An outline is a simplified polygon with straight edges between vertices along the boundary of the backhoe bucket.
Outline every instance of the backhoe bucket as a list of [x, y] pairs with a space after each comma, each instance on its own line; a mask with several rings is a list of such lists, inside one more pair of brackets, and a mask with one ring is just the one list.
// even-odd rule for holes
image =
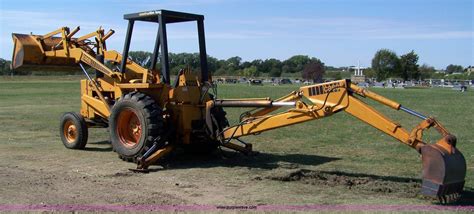
[[61, 37], [52, 37], [42, 40], [38, 40], [39, 36], [35, 35], [19, 34], [12, 34], [14, 44], [14, 48], [12, 62], [12, 69], [19, 71], [36, 71], [40, 70], [55, 71], [79, 71], [79, 69], [73, 58], [57, 57], [46, 57], [44, 54], [45, 51], [51, 51], [54, 46], [61, 42]]
[[466, 173], [466, 162], [464, 157], [460, 151], [455, 148], [455, 138], [451, 136], [447, 136], [438, 142], [438, 143], [421, 147], [422, 161], [423, 165], [422, 188], [421, 193], [424, 195], [442, 198], [447, 196], [460, 194], [462, 191], [464, 186]]

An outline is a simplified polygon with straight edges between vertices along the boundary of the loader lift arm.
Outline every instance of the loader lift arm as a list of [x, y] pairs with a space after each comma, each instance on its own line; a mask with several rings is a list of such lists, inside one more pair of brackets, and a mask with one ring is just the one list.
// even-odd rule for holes
[[[16, 70], [29, 70], [33, 67], [40, 65], [46, 67], [50, 70], [75, 70], [80, 67], [88, 79], [87, 84], [94, 91], [97, 96], [92, 96], [89, 94], [82, 94], [81, 100], [96, 111], [96, 113], [106, 120], [111, 113], [110, 99], [104, 95], [106, 93], [120, 96], [122, 90], [117, 90], [114, 86], [120, 89], [150, 88], [159, 87], [160, 79], [157, 71], [146, 69], [129, 59], [124, 60], [121, 54], [113, 50], [107, 50], [106, 45], [106, 40], [114, 34], [115, 30], [109, 30], [106, 34], [102, 28], [77, 38], [72, 37], [81, 30], [79, 26], [71, 31], [68, 27], [62, 27], [44, 35], [39, 35], [13, 34], [14, 46], [14, 50], [12, 62], [12, 68]], [[104, 60], [116, 65], [124, 61], [126, 65], [125, 70], [121, 71], [116, 69], [111, 69], [104, 64]], [[91, 78], [86, 71], [83, 64], [87, 65], [96, 70], [96, 78]], [[102, 85], [109, 85], [106, 91]]]
[[[456, 149], [456, 138], [451, 134], [434, 118], [428, 117], [407, 108], [396, 102], [355, 85], [348, 80], [340, 80], [331, 82], [302, 87], [297, 91], [274, 101], [266, 100], [266, 107], [261, 108], [263, 101], [255, 105], [256, 109], [245, 116], [239, 124], [225, 129], [217, 136], [225, 147], [249, 153], [249, 149], [230, 142], [231, 139], [237, 139], [242, 136], [255, 134], [282, 127], [322, 118], [344, 111], [403, 143], [415, 149], [422, 154], [423, 170], [422, 194], [440, 197], [455, 195], [462, 191], [466, 172], [466, 164], [463, 156], [460, 151]], [[369, 98], [394, 109], [404, 111], [423, 120], [410, 132], [378, 111], [362, 101], [359, 97]], [[435, 144], [430, 145], [423, 141], [423, 132], [433, 126], [441, 135], [441, 139]], [[237, 102], [229, 102], [225, 100], [211, 101], [210, 106], [232, 107], [243, 106], [244, 100], [240, 104]], [[273, 115], [268, 114], [288, 104], [294, 107], [284, 112]], [[307, 99], [312, 103], [304, 103], [303, 97]]]
[[105, 34], [102, 28], [78, 38], [72, 38], [76, 33], [80, 31], [80, 27], [77, 27], [71, 31], [68, 27], [63, 27], [44, 35], [12, 34], [15, 46], [12, 62], [12, 68], [17, 70], [26, 69], [31, 69], [27, 66], [45, 65], [49, 65], [50, 67], [65, 68], [74, 70], [78, 68], [76, 64], [83, 63], [95, 69], [99, 77], [107, 76], [120, 83], [124, 83], [128, 80], [139, 77], [143, 78], [143, 82], [154, 82], [159, 83], [159, 78], [151, 80], [147, 79], [152, 72], [142, 67], [131, 60], [126, 60], [126, 71], [120, 71], [111, 69], [104, 65], [104, 60], [117, 64], [123, 61], [121, 54], [113, 50], [109, 51], [106, 47], [106, 40], [112, 36], [116, 31], [110, 30]]

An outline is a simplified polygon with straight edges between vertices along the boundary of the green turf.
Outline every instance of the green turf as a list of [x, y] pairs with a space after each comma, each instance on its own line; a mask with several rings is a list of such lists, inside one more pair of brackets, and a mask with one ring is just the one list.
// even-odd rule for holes
[[[284, 155], [300, 154], [298, 162], [303, 168], [383, 176], [419, 178], [421, 171], [420, 156], [415, 151], [345, 113], [339, 113], [331, 117], [270, 131], [261, 135], [244, 137], [246, 141], [254, 143], [255, 150]], [[0, 142], [3, 146], [7, 145], [11, 152], [16, 152], [15, 148], [25, 148], [46, 149], [50, 147], [39, 147], [36, 145], [50, 145], [54, 141], [52, 148], [59, 152], [58, 135], [58, 122], [62, 113], [68, 111], [78, 111], [80, 106], [79, 89], [79, 81], [75, 77], [67, 78], [48, 77], [30, 78], [22, 77], [13, 79], [0, 77], [0, 121], [2, 129], [0, 133]], [[463, 93], [449, 89], [370, 89], [375, 92], [399, 102], [407, 107], [437, 118], [454, 134], [458, 137], [458, 148], [464, 153], [468, 167], [466, 182], [466, 187], [470, 189], [474, 188], [474, 134], [472, 130], [474, 122], [473, 108], [474, 94], [473, 90]], [[298, 89], [298, 85], [270, 86], [252, 86], [238, 84], [234, 85], [219, 85], [218, 98], [272, 97], [277, 98]], [[382, 112], [410, 129], [420, 121], [416, 118], [381, 106], [370, 101]], [[243, 109], [226, 109], [230, 121], [236, 122]], [[92, 140], [107, 139], [105, 131], [93, 131]], [[311, 159], [316, 157], [337, 159], [337, 160], [317, 163]], [[433, 142], [437, 139], [434, 134], [430, 134], [427, 138]], [[378, 201], [374, 197], [371, 201]]]
[[[303, 152], [309, 154], [321, 154], [333, 157], [338, 157], [348, 161], [341, 166], [342, 162], [333, 162], [326, 164], [324, 168], [331, 169], [337, 169], [343, 167], [350, 171], [362, 173], [384, 175], [393, 175], [415, 177], [420, 175], [420, 165], [418, 153], [368, 125], [345, 113], [340, 113], [330, 117], [293, 126], [271, 131], [258, 136], [247, 137], [248, 141], [261, 142], [255, 145], [257, 149], [275, 152]], [[467, 186], [474, 187], [474, 183], [471, 179], [474, 175], [474, 132], [472, 131], [474, 122], [474, 94], [473, 90], [463, 93], [449, 89], [391, 89], [371, 88], [371, 90], [398, 102], [407, 107], [427, 115], [434, 116], [452, 132], [458, 139], [458, 147], [464, 154], [468, 165]], [[220, 97], [224, 98], [251, 97], [269, 97], [276, 98], [299, 88], [295, 85], [254, 87], [238, 85], [226, 85], [219, 88]], [[396, 111], [372, 101], [363, 99], [391, 118], [410, 130], [421, 121], [416, 118], [405, 113]], [[439, 135], [434, 131], [429, 131], [426, 139], [432, 143], [439, 139]], [[235, 121], [242, 110], [228, 109], [229, 117]]]

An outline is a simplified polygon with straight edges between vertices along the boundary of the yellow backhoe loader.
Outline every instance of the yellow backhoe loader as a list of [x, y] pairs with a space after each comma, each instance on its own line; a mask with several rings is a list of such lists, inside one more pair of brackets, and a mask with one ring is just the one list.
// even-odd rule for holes
[[[71, 31], [66, 26], [45, 35], [21, 34], [13, 33], [14, 49], [12, 64], [12, 69], [34, 69], [39, 66], [57, 70], [81, 69], [87, 77], [81, 81], [81, 106], [80, 113], [65, 113], [60, 122], [60, 136], [65, 147], [72, 149], [83, 149], [87, 142], [88, 128], [97, 127], [109, 127], [112, 146], [122, 159], [137, 162], [137, 171], [146, 171], [148, 167], [177, 147], [191, 146], [196, 149], [210, 149], [222, 146], [248, 154], [252, 152], [251, 144], [245, 143], [240, 137], [330, 116], [339, 112], [346, 112], [421, 153], [423, 166], [422, 179], [422, 193], [444, 199], [459, 195], [465, 185], [466, 163], [462, 154], [456, 147], [456, 138], [434, 118], [425, 116], [393, 101], [355, 85], [348, 80], [341, 80], [302, 87], [281, 98], [274, 100], [268, 98], [244, 99], [220, 99], [215, 96], [216, 85], [212, 84], [208, 70], [204, 29], [204, 16], [200, 15], [164, 10], [156, 10], [124, 15], [128, 23], [123, 53], [107, 49], [106, 41], [115, 32], [111, 30], [106, 33], [100, 28], [96, 31], [80, 37], [74, 37], [80, 30], [79, 26]], [[200, 59], [200, 76], [188, 69], [181, 69], [172, 85], [170, 78], [166, 26], [178, 22], [197, 22]], [[150, 67], [144, 68], [129, 59], [128, 55], [134, 24], [139, 21], [159, 24]], [[403, 111], [420, 119], [419, 125], [410, 131], [385, 116], [362, 101], [363, 98], [375, 100], [393, 109]], [[224, 109], [229, 107], [250, 107], [254, 109], [242, 115], [239, 124], [229, 126]], [[424, 130], [434, 127], [442, 136], [437, 143], [429, 145], [422, 140]], [[85, 64], [95, 70], [95, 77], [91, 77], [84, 68]], [[274, 112], [285, 106], [287, 111]]]

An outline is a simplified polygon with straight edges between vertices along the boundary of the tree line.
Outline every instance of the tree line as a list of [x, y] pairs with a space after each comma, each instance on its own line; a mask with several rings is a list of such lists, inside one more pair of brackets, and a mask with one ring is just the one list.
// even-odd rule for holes
[[390, 78], [400, 78], [404, 80], [422, 80], [431, 78], [438, 79], [446, 78], [446, 74], [456, 74], [451, 77], [453, 79], [474, 79], [474, 74], [466, 73], [466, 70], [460, 65], [449, 64], [443, 72], [439, 72], [432, 66], [425, 64], [419, 66], [418, 61], [419, 57], [413, 50], [403, 55], [399, 56], [393, 51], [388, 49], [380, 49], [375, 54], [371, 63], [371, 68], [365, 71], [365, 74], [370, 77], [373, 77], [380, 81]]
[[[337, 79], [348, 78], [351, 74], [345, 66], [339, 68], [325, 65], [320, 59], [304, 55], [295, 55], [285, 60], [281, 60], [273, 58], [264, 60], [260, 59], [249, 61], [244, 61], [241, 57], [237, 56], [231, 57], [227, 59], [218, 59], [208, 55], [208, 69], [216, 76], [243, 76], [252, 78], [259, 77], [287, 77], [300, 78], [317, 82], [321, 82], [324, 74], [324, 78]], [[464, 68], [459, 65], [448, 65], [443, 73], [438, 72], [435, 68], [426, 64], [418, 65], [418, 56], [414, 51], [398, 56], [394, 51], [387, 49], [380, 49], [375, 54], [372, 60], [371, 67], [366, 69], [364, 73], [367, 77], [376, 79], [380, 81], [390, 78], [400, 78], [404, 80], [419, 80], [431, 78], [439, 79], [444, 78], [446, 74], [458, 74], [451, 76], [451, 79], [474, 79], [474, 73], [466, 74]], [[172, 74], [176, 74], [181, 69], [189, 66], [193, 70], [200, 70], [200, 58], [198, 53], [169, 53], [170, 69]], [[152, 54], [151, 52], [141, 51], [129, 51], [129, 57], [143, 67], [150, 67]], [[0, 58], [0, 75], [7, 75], [11, 74], [10, 67], [11, 62]], [[39, 71], [35, 71], [35, 75], [54, 75], [58, 72]], [[32, 71], [15, 71], [15, 75], [31, 75]], [[65, 72], [68, 74], [77, 74], [73, 72]], [[157, 68], [161, 67], [160, 62], [158, 62]]]
[[[241, 57], [237, 56], [231, 57], [227, 59], [218, 59], [208, 55], [208, 68], [215, 76], [234, 76], [257, 77], [280, 77], [283, 75], [312, 80], [315, 81], [321, 81], [326, 69], [336, 69], [332, 67], [326, 67], [322, 61], [314, 57], [310, 57], [305, 55], [295, 55], [286, 60], [282, 61], [273, 58], [263, 60], [259, 59], [251, 61], [243, 61]], [[171, 74], [177, 74], [179, 70], [189, 66], [193, 70], [200, 71], [200, 58], [198, 53], [169, 53], [169, 62]], [[132, 60], [144, 67], [150, 67], [152, 54], [151, 52], [141, 51], [130, 51], [129, 56]], [[0, 75], [6, 75], [10, 74], [10, 62], [1, 58], [0, 65]], [[41, 67], [38, 67], [39, 71], [35, 71], [35, 75], [50, 75], [58, 72], [41, 71]], [[14, 75], [31, 75], [32, 71], [18, 71]], [[157, 68], [161, 68], [160, 62], [158, 62]], [[65, 72], [68, 74], [76, 74], [73, 72]]]
[[[224, 76], [267, 77], [296, 76], [306, 79], [321, 81], [326, 68], [323, 62], [317, 58], [304, 55], [295, 55], [286, 60], [281, 61], [273, 58], [264, 60], [258, 59], [251, 61], [243, 61], [241, 57], [237, 56], [231, 57], [227, 59], [220, 59], [210, 56], [207, 57], [208, 64], [208, 68], [215, 76]], [[188, 66], [194, 70], [200, 70], [200, 58], [198, 53], [169, 53], [169, 62], [171, 73], [177, 73], [179, 70]], [[151, 61], [152, 53], [143, 51], [131, 51], [129, 54], [130, 58], [139, 64], [145, 67], [150, 67]]]
[[10, 66], [11, 62], [2, 58], [0, 58], [0, 75], [9, 75], [10, 73]]

